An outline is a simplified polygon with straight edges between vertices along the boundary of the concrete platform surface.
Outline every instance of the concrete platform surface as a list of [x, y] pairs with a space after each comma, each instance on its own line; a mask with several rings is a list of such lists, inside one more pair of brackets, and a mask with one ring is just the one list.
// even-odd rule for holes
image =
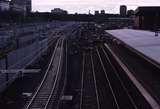
[[132, 47], [146, 56], [160, 64], [160, 33], [158, 37], [155, 37], [155, 33], [154, 32], [138, 30], [126, 29], [119, 29], [117, 30], [106, 30], [106, 32], [107, 32], [118, 39], [122, 41], [131, 47]]

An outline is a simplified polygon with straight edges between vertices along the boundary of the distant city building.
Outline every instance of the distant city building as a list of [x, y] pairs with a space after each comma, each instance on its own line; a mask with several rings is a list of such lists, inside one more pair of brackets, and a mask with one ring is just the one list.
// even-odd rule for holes
[[99, 15], [99, 11], [97, 9], [95, 12], [95, 15]]
[[67, 14], [69, 13], [65, 10], [58, 8], [53, 8], [55, 9], [51, 10], [51, 13], [54, 14], [59, 14], [59, 15], [63, 14]]
[[132, 16], [134, 15], [134, 10], [128, 10], [127, 12], [127, 16], [131, 17]]
[[153, 7], [138, 7], [135, 11], [135, 16], [134, 27], [138, 29], [151, 30], [159, 29], [160, 27], [160, 19], [159, 21], [160, 17], [160, 6], [155, 7], [157, 6]]
[[0, 0], [0, 11], [9, 11], [10, 9], [9, 1], [5, 0]]
[[11, 0], [10, 5], [10, 7], [11, 11], [22, 12], [24, 13], [31, 12], [31, 6], [32, 8], [31, 0]]
[[101, 14], [104, 15], [105, 14], [105, 10], [101, 10]]
[[126, 16], [127, 14], [127, 6], [123, 5], [121, 5], [120, 8], [120, 15], [122, 16]]

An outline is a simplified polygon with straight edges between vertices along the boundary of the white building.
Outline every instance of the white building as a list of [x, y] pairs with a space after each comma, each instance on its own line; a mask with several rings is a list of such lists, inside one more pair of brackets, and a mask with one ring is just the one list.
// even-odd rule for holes
[[2, 0], [4, 1], [1, 0], [0, 3], [0, 11], [9, 11], [10, 9], [9, 1]]

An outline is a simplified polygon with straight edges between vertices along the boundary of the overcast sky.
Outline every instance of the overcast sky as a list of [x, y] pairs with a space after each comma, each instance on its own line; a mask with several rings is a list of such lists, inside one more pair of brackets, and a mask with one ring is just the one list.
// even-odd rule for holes
[[90, 9], [93, 14], [94, 10], [100, 10], [104, 9], [107, 13], [119, 13], [119, 6], [122, 5], [127, 5], [128, 9], [135, 9], [139, 6], [160, 6], [160, 0], [32, 0], [33, 6], [33, 11], [41, 11], [39, 12], [49, 11], [50, 13], [51, 9], [57, 8], [61, 8], [69, 11], [69, 13], [76, 13], [74, 12], [83, 13], [88, 13]]

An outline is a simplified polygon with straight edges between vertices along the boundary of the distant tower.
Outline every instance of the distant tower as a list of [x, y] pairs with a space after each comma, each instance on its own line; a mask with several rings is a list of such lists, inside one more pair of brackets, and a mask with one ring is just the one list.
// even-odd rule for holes
[[127, 6], [123, 5], [121, 5], [120, 8], [120, 15], [122, 16], [126, 16], [127, 14]]

